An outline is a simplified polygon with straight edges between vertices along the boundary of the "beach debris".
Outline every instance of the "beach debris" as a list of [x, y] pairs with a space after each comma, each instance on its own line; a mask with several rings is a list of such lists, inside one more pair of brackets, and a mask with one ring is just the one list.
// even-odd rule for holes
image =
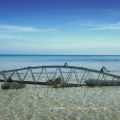
[[68, 66], [68, 64], [69, 63], [65, 62], [64, 67]]
[[14, 89], [25, 88], [26, 86], [26, 84], [24, 84], [16, 82], [10, 82], [12, 83], [8, 82], [3, 82], [5, 83], [1, 84], [1, 89]]
[[6, 83], [1, 84], [1, 88], [4, 89], [10, 89], [10, 83], [8, 82], [4, 82]]
[[61, 77], [59, 77], [55, 79], [54, 82], [54, 87], [56, 88], [61, 87], [61, 81], [62, 81]]
[[48, 85], [53, 85], [54, 84], [54, 80], [52, 79], [48, 80], [46, 83], [50, 84]]
[[8, 80], [7, 78], [3, 84], [1, 84], [1, 88], [4, 89], [14, 89], [25, 88], [26, 86], [26, 84], [15, 82], [13, 81], [11, 77], [8, 77]]
[[10, 85], [10, 89], [16, 89], [20, 88], [20, 84], [16, 82], [12, 82]]
[[104, 65], [100, 70], [100, 72], [110, 72]]
[[111, 80], [102, 80], [98, 79], [100, 80], [96, 79], [89, 79], [85, 80], [86, 85], [91, 86], [119, 86], [120, 84], [120, 80], [113, 80], [115, 81]]

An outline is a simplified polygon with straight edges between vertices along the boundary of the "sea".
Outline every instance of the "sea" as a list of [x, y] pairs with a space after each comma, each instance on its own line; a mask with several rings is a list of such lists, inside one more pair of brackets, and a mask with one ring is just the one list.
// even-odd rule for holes
[[49, 65], [64, 65], [65, 62], [69, 63], [68, 64], [68, 65], [75, 66], [80, 66], [92, 68], [96, 69], [100, 69], [103, 66], [111, 70], [120, 70], [120, 55], [0, 55], [0, 70], [4, 70], [18, 68], [30, 66], [34, 66]]
[[[4, 90], [0, 89], [0, 120], [120, 120], [120, 87], [118, 86], [101, 86], [93, 87], [83, 86], [79, 87], [61, 88], [57, 88], [57, 89], [52, 87], [46, 86], [31, 85], [29, 88], [17, 89], [12, 89]], [[109, 70], [115, 74], [120, 75], [120, 55], [0, 55], [0, 71], [13, 69], [26, 67], [31, 66], [54, 65], [63, 65], [66, 63], [71, 66], [80, 66], [98, 70], [100, 70], [102, 66], [104, 66]]]

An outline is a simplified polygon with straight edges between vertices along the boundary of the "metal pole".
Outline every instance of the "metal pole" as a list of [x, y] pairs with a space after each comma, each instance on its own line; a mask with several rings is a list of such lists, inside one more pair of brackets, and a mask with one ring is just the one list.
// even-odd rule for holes
[[37, 83], [41, 77], [42, 71], [43, 73], [43, 68], [42, 68], [38, 77]]
[[45, 73], [48, 80], [49, 81], [48, 73], [45, 67]]
[[7, 79], [6, 75], [2, 72], [2, 76], [5, 81], [7, 81]]
[[36, 81], [36, 80], [32, 70], [30, 69], [31, 74], [34, 81], [35, 83]]
[[81, 79], [79, 84], [81, 84], [82, 80], [83, 80], [86, 73], [86, 71], [85, 71]]
[[63, 76], [61, 69], [59, 67], [59, 71], [62, 78], [63, 84], [65, 82]]
[[29, 69], [27, 69], [27, 71], [22, 81], [24, 81], [29, 71]]
[[19, 80], [22, 81], [22, 79], [17, 70], [16, 72]]
[[65, 82], [68, 84], [70, 78], [72, 74], [73, 69], [70, 69], [70, 71]]

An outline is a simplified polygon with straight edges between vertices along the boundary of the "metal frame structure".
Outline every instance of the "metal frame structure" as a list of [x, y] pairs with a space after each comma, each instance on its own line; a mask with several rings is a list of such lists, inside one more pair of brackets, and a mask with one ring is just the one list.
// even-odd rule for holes
[[85, 85], [85, 80], [89, 79], [104, 80], [112, 80], [112, 81], [116, 80], [120, 80], [120, 76], [110, 73], [106, 72], [102, 72], [98, 70], [91, 69], [83, 67], [71, 66], [67, 66], [55, 65], [53, 66], [45, 66], [27, 67], [18, 69], [14, 69], [10, 70], [0, 71], [0, 82], [2, 82], [7, 81], [9, 77], [13, 79], [12, 80], [16, 82], [16, 81], [20, 83], [31, 84], [46, 85], [50, 85], [52, 84], [48, 83], [49, 80], [53, 80], [57, 78], [58, 76], [61, 77], [62, 81], [62, 85], [69, 86], [78, 86]]

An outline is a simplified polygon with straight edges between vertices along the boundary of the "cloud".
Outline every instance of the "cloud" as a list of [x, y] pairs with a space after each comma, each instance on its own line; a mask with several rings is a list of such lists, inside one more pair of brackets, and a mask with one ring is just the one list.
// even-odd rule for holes
[[26, 35], [22, 33], [35, 33], [38, 32], [36, 33], [43, 32], [55, 31], [58, 29], [54, 28], [50, 28], [42, 29], [38, 29], [33, 27], [23, 26], [8, 25], [0, 25], [0, 39], [29, 39], [27, 38], [31, 39], [31, 37], [26, 34]]
[[120, 21], [119, 23], [113, 24], [104, 24], [98, 25], [100, 24], [96, 25], [96, 27], [93, 27], [92, 30], [120, 30]]
[[40, 30], [32, 27], [27, 27], [19, 26], [5, 25], [0, 25], [0, 28], [3, 32], [5, 30], [15, 32], [38, 32]]
[[39, 32], [43, 32], [52, 31], [56, 31], [58, 29], [54, 28], [50, 28], [46, 29], [39, 29]]
[[0, 25], [0, 32], [5, 32], [3, 33], [8, 32], [44, 32], [56, 30], [55, 28], [39, 29], [33, 27], [23, 26], [7, 25]]
[[120, 22], [114, 23], [98, 23], [94, 21], [90, 20], [91, 21], [87, 20], [89, 21], [79, 21], [77, 25], [82, 27], [83, 28], [91, 30], [120, 30]]

